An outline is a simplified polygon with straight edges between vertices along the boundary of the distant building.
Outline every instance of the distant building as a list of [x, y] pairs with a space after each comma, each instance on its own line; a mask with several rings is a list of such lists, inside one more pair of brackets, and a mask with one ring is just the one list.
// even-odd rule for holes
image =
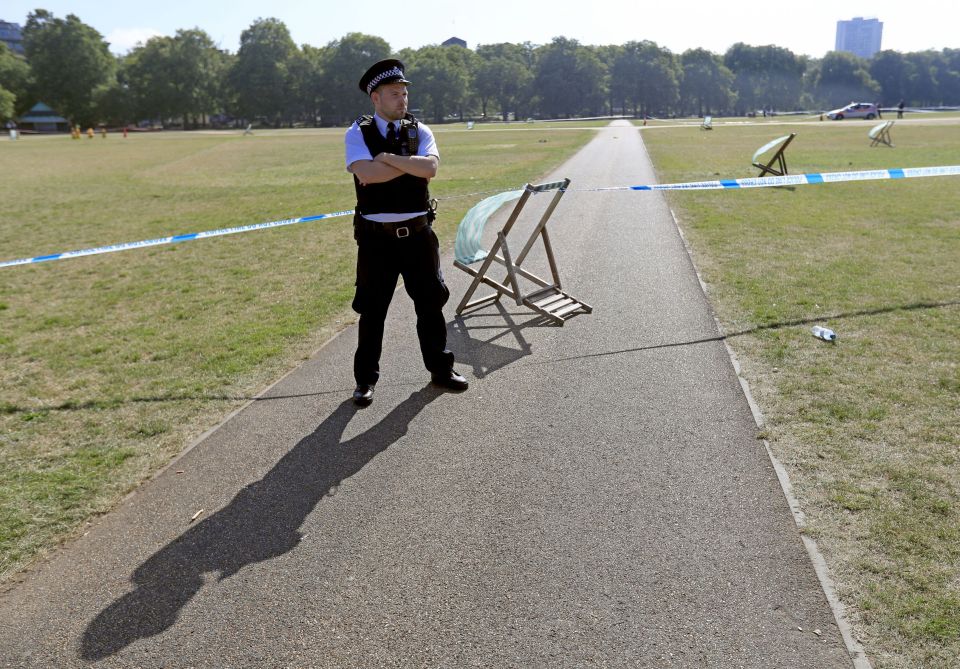
[[837, 22], [835, 50], [849, 52], [866, 59], [870, 58], [881, 49], [881, 43], [883, 24], [876, 18], [865, 19], [861, 17], [856, 17], [851, 20], [842, 20]]
[[69, 122], [44, 103], [40, 102], [35, 105], [22, 117], [18, 119], [18, 124], [21, 130], [32, 130], [38, 132], [67, 132], [69, 129]]
[[452, 37], [443, 42], [441, 46], [459, 46], [467, 49], [467, 42], [457, 37]]
[[19, 24], [7, 22], [0, 20], [0, 41], [6, 44], [14, 53], [23, 56], [24, 52], [21, 28]]

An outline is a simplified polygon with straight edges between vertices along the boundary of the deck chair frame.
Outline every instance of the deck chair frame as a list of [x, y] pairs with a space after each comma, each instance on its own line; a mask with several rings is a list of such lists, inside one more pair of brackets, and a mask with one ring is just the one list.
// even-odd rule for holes
[[882, 144], [887, 146], [893, 148], [892, 140], [890, 134], [890, 129], [896, 121], [889, 120], [875, 126], [869, 131], [868, 136], [871, 140], [870, 146], [873, 147]]
[[[769, 173], [775, 176], [783, 176], [788, 174], [785, 151], [797, 133], [792, 133], [786, 136], [778, 138], [770, 142], [759, 149], [753, 154], [752, 165], [760, 170], [758, 177], [762, 177]], [[775, 147], [778, 147], [767, 162], [761, 162], [760, 157], [765, 153]], [[776, 162], [777, 167], [773, 167]]]
[[[523, 192], [503, 227], [497, 234], [497, 239], [477, 270], [458, 260], [454, 260], [454, 265], [474, 277], [456, 310], [458, 316], [466, 310], [497, 302], [505, 295], [515, 300], [517, 305], [527, 307], [553, 322], [562, 326], [565, 320], [580, 312], [591, 313], [592, 307], [562, 290], [557, 264], [546, 225], [571, 181], [566, 178], [562, 181], [539, 184], [526, 184]], [[549, 191], [556, 191], [542, 216], [515, 259], [508, 243], [508, 236], [530, 196]], [[521, 266], [538, 239], [542, 240], [551, 275], [550, 280], [542, 278]], [[502, 281], [497, 281], [488, 276], [494, 261], [506, 269], [506, 275]], [[482, 283], [495, 289], [495, 293], [470, 301], [472, 297]], [[536, 285], [536, 289], [525, 293], [521, 290], [521, 278]]]
[[701, 130], [713, 130], [712, 121], [712, 116], [708, 115], [709, 116], [705, 116], [700, 126]]

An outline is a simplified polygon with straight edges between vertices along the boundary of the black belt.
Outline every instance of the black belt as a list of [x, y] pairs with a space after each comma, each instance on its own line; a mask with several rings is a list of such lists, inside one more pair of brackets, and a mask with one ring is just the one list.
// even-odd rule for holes
[[361, 219], [365, 228], [395, 238], [402, 239], [420, 231], [429, 225], [429, 221], [426, 215], [422, 215], [404, 221], [396, 222], [378, 222]]

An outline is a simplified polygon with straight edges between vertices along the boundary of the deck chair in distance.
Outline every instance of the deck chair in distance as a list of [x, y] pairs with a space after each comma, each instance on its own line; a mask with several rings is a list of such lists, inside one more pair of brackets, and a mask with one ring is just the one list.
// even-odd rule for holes
[[712, 116], [705, 116], [702, 123], [700, 127], [703, 130], [713, 130], [712, 121]]
[[[775, 139], [759, 148], [754, 154], [752, 158], [752, 165], [761, 170], [758, 177], [762, 177], [769, 173], [775, 176], [783, 176], [788, 173], [785, 155], [785, 150], [796, 135], [796, 132], [791, 134]], [[762, 155], [776, 148], [770, 159], [765, 162], [761, 162]], [[773, 167], [776, 162], [777, 167]]]
[[870, 146], [873, 147], [882, 144], [887, 146], [893, 148], [892, 140], [890, 134], [890, 129], [896, 121], [888, 120], [875, 126], [869, 131], [868, 136], [871, 140]]
[[[540, 184], [526, 184], [520, 193], [517, 202], [489, 252], [481, 251], [467, 258], [460, 250], [462, 230], [458, 230], [457, 255], [454, 265], [474, 277], [456, 309], [456, 314], [460, 315], [466, 310], [497, 302], [505, 295], [515, 300], [518, 306], [525, 306], [561, 327], [567, 319], [579, 313], [592, 313], [592, 307], [562, 290], [556, 261], [547, 229], [547, 224], [570, 182], [566, 180]], [[508, 237], [531, 195], [555, 191], [545, 211], [517, 256], [509, 248]], [[521, 266], [538, 239], [542, 241], [550, 272], [550, 280], [544, 279]], [[489, 276], [494, 261], [506, 269], [506, 275], [501, 282]], [[492, 294], [471, 301], [472, 296], [482, 283], [497, 291]], [[521, 280], [533, 284], [533, 289], [528, 292], [522, 291]], [[483, 262], [477, 270], [469, 266], [482, 258]], [[461, 229], [471, 216], [469, 211], [461, 225]], [[507, 200], [512, 195], [506, 192]], [[488, 215], [493, 213], [494, 209], [490, 209]], [[496, 197], [487, 200], [495, 201]]]

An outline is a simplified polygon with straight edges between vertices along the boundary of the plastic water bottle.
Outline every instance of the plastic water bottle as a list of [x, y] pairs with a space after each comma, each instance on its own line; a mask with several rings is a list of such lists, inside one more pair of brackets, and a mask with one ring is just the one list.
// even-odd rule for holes
[[828, 328], [816, 324], [812, 329], [812, 335], [827, 342], [834, 342], [837, 338], [835, 332]]

